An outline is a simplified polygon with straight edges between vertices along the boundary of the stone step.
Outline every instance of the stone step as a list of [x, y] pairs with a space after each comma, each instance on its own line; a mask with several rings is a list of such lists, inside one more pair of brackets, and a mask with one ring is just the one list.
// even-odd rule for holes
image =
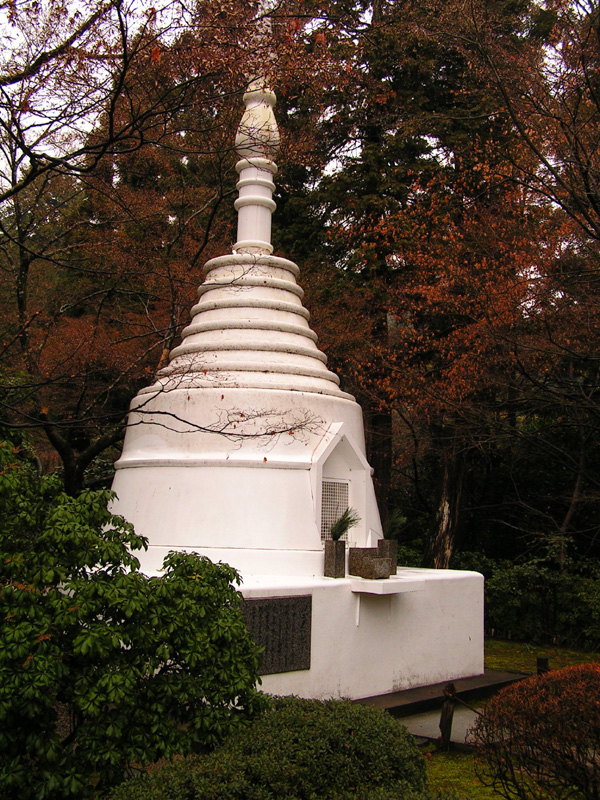
[[[384, 709], [396, 716], [401, 717], [440, 707], [443, 701], [443, 689], [449, 681], [388, 693], [376, 696], [361, 698], [355, 702]], [[489, 696], [505, 686], [528, 677], [525, 673], [494, 670], [487, 670], [481, 675], [454, 680], [457, 695], [464, 700], [468, 701], [481, 697]]]

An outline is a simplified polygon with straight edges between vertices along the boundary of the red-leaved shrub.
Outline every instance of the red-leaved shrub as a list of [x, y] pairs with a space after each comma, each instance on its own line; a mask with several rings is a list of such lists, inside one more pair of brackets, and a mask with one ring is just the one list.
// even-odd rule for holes
[[488, 702], [484, 713], [471, 731], [480, 751], [480, 777], [501, 795], [512, 800], [539, 800], [543, 798], [582, 798], [586, 800], [600, 800], [600, 664], [586, 664], [532, 677], [504, 689]]

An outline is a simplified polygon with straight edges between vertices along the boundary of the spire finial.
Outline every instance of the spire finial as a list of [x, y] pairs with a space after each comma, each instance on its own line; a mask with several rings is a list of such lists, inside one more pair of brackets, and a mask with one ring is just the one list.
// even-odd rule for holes
[[241, 177], [237, 184], [239, 196], [234, 205], [238, 213], [238, 232], [237, 241], [233, 248], [234, 252], [243, 252], [257, 254], [270, 254], [273, 250], [271, 243], [271, 216], [276, 207], [272, 197], [275, 186], [271, 177], [277, 173], [277, 167], [273, 159], [279, 151], [280, 137], [273, 109], [277, 99], [273, 91], [267, 88], [263, 79], [257, 78], [251, 80], [243, 97], [246, 107], [236, 135], [236, 150], [241, 159], [235, 167]]
[[236, 150], [240, 158], [247, 159], [261, 157], [270, 160], [278, 154], [280, 142], [279, 133], [273, 109], [276, 103], [276, 94], [267, 87], [262, 79], [253, 79], [249, 84], [243, 98], [246, 107], [238, 129], [235, 142]]

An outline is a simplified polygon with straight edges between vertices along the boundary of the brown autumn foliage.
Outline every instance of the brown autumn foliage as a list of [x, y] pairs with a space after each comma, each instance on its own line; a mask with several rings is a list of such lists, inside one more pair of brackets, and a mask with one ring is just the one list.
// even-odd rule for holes
[[[468, 168], [463, 216], [453, 215], [447, 250], [419, 245], [425, 257], [416, 256], [422, 275], [399, 298], [403, 315], [412, 306], [425, 323], [404, 347], [415, 351], [418, 375], [404, 364], [399, 386], [409, 393], [402, 417], [428, 423], [424, 442], [435, 448], [440, 491], [432, 529], [433, 563], [444, 566], [468, 524], [467, 508], [492, 504], [493, 490], [466, 498], [464, 489], [477, 486], [477, 464], [497, 470], [496, 481], [507, 481], [502, 507], [497, 507], [506, 527], [533, 539], [560, 542], [553, 555], [561, 570], [567, 570], [566, 549], [579, 534], [579, 547], [593, 541], [596, 529], [590, 516], [598, 491], [597, 462], [594, 455], [598, 433], [597, 364], [600, 300], [598, 293], [598, 117], [597, 66], [599, 62], [598, 11], [596, 4], [551, 2], [537, 5], [474, 2], [461, 7], [433, 2], [426, 7], [427, 33], [465, 58], [469, 74], [485, 89], [489, 120], [502, 123], [492, 142], [497, 151], [489, 160], [484, 149], [474, 146]], [[534, 458], [546, 467], [545, 486], [535, 476]], [[485, 193], [473, 192], [473, 177], [479, 173]], [[437, 214], [432, 219], [439, 232], [447, 223]], [[434, 190], [438, 203], [444, 203], [442, 187]], [[511, 459], [504, 467], [499, 461], [503, 454]], [[511, 24], [506, 12], [511, 7], [515, 13]]]
[[[178, 17], [174, 3], [140, 20], [126, 4], [106, 4], [86, 30], [87, 47], [76, 59], [108, 57], [101, 47], [90, 55], [90, 36], [107, 37], [112, 50], [110, 60], [91, 72], [89, 94], [74, 73], [73, 56], [56, 52], [22, 70], [11, 84], [29, 93], [30, 103], [24, 108], [9, 97], [4, 110], [11, 122], [3, 139], [5, 200], [0, 221], [2, 238], [3, 420], [8, 426], [42, 431], [62, 462], [67, 490], [74, 493], [82, 487], [85, 471], [97, 456], [121, 438], [127, 402], [141, 382], [154, 372], [192, 297], [190, 268], [215, 234], [213, 226], [223, 191], [223, 180], [205, 185], [213, 176], [204, 164], [211, 153], [219, 165], [231, 154], [223, 145], [224, 131], [234, 138], [228, 113], [214, 117], [233, 103], [245, 81], [236, 46], [250, 10], [240, 4], [199, 10], [192, 19]], [[64, 19], [60, 8], [50, 3], [38, 20], [38, 30], [19, 7], [13, 24], [33, 43], [53, 20], [64, 38], [75, 23]], [[31, 111], [34, 96], [60, 98], [67, 93], [69, 100], [61, 112], [52, 106], [46, 125], [40, 127]], [[71, 149], [60, 161], [43, 155], [41, 149], [55, 150], [59, 145]], [[42, 130], [33, 150], [27, 143], [36, 125]], [[90, 132], [77, 135], [72, 132], [76, 121]], [[119, 22], [121, 37], [107, 36]], [[100, 113], [89, 107], [89, 97], [93, 97]]]
[[[374, 3], [372, 17], [356, 15], [353, 21], [344, 4], [335, 4], [319, 19], [326, 32], [334, 17], [346, 30], [333, 44], [353, 76], [355, 88], [342, 98], [333, 89], [328, 93], [329, 108], [320, 126], [338, 164], [334, 174], [322, 176], [314, 196], [311, 225], [320, 218], [325, 231], [320, 249], [312, 257], [293, 241], [310, 272], [304, 279], [318, 332], [330, 357], [364, 408], [368, 449], [384, 517], [399, 484], [410, 477], [416, 462], [413, 444], [423, 454], [451, 451], [435, 471], [443, 473], [445, 461], [454, 461], [453, 450], [465, 450], [453, 419], [453, 405], [484, 394], [473, 369], [474, 341], [478, 341], [479, 373], [485, 370], [486, 352], [479, 342], [485, 296], [477, 294], [486, 277], [489, 287], [517, 296], [526, 286], [507, 288], [503, 278], [517, 274], [527, 256], [521, 253], [512, 265], [505, 262], [523, 244], [531, 254], [523, 197], [515, 186], [509, 201], [511, 176], [499, 140], [515, 143], [510, 128], [497, 119], [488, 95], [488, 81], [472, 71], [460, 48], [449, 47], [429, 25], [436, 9], [408, 3]], [[446, 501], [444, 486], [430, 492], [423, 511], [434, 518]], [[459, 511], [458, 489], [449, 502]], [[437, 566], [447, 566], [449, 554], [435, 561]], [[520, 205], [514, 211], [509, 204], [514, 196]], [[513, 244], [507, 229], [518, 236]]]
[[58, 0], [49, 0], [42, 5], [35, 0], [5, 4], [0, 9], [4, 50], [0, 62], [0, 115], [3, 125], [0, 201], [12, 197], [41, 177], [51, 174], [86, 175], [92, 173], [106, 155], [133, 152], [151, 143], [159, 145], [172, 134], [174, 118], [182, 111], [200, 109], [207, 98], [240, 89], [237, 81], [244, 68], [260, 57], [265, 44], [251, 36], [257, 4], [233, 2], [186, 2], [162, 0], [146, 7], [130, 0], [85, 0], [73, 8]]
[[431, 27], [444, 40], [468, 55], [473, 70], [483, 77], [496, 110], [514, 129], [525, 148], [505, 153], [518, 171], [520, 181], [540, 196], [556, 204], [581, 227], [586, 236], [596, 240], [600, 237], [600, 223], [598, 198], [600, 171], [598, 115], [600, 108], [598, 69], [600, 62], [599, 10], [596, 3], [585, 0], [551, 0], [537, 4], [515, 4], [523, 20], [517, 33], [506, 28], [505, 4], [474, 0], [450, 21], [450, 4], [436, 4], [440, 14], [430, 17]]
[[600, 797], [600, 664], [585, 664], [532, 677], [504, 689], [489, 701], [471, 732], [478, 747], [481, 763], [479, 771], [481, 780], [509, 800], [538, 800], [542, 798], [596, 800]]
[[[556, 214], [548, 218], [523, 202], [523, 189], [508, 185], [496, 206], [471, 208], [465, 218], [432, 217], [432, 233], [416, 237], [406, 260], [415, 268], [404, 272], [403, 281], [392, 288], [390, 295], [389, 382], [383, 389], [406, 428], [415, 435], [406, 438], [395, 463], [404, 475], [418, 458], [436, 466], [440, 486], [431, 527], [432, 565], [447, 566], [465, 525], [464, 510], [477, 502], [477, 466], [524, 448], [562, 475], [550, 509], [545, 494], [537, 499], [526, 471], [511, 473], [511, 481], [520, 481], [512, 509], [503, 510], [504, 522], [527, 533], [529, 525], [550, 535], [570, 536], [575, 514], [585, 508], [586, 496], [592, 501], [597, 481], [593, 451], [598, 428], [595, 389], [600, 299], [594, 287], [595, 264], [567, 251], [575, 234], [570, 219]], [[559, 556], [561, 569], [565, 567], [564, 551]]]

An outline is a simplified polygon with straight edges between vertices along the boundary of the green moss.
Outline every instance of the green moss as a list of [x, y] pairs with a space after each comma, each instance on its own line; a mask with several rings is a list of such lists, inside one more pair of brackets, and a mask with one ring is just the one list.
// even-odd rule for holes
[[585, 652], [552, 646], [537, 645], [493, 639], [487, 639], [485, 645], [485, 669], [532, 673], [536, 673], [536, 658], [541, 657], [548, 657], [550, 669], [558, 669], [583, 663], [600, 662], [600, 653]]
[[439, 792], [447, 796], [455, 796], [461, 800], [497, 800], [501, 796], [490, 788], [483, 785], [475, 773], [475, 755], [470, 752], [457, 752], [453, 751], [449, 753], [433, 750], [425, 752], [428, 769], [428, 785], [433, 792]]

